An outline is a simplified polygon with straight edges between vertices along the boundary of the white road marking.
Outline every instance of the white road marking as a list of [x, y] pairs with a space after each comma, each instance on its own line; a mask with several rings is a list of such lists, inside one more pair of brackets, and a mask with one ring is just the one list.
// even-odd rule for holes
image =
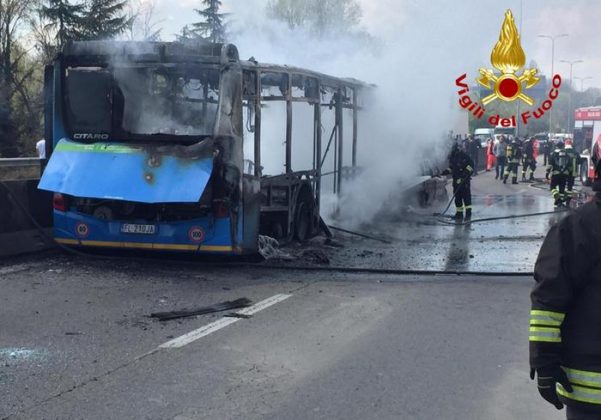
[[243, 309], [237, 312], [238, 314], [251, 316], [267, 308], [283, 301], [291, 297], [293, 295], [285, 294], [278, 294], [264, 300], [252, 306]]
[[[185, 346], [216, 331], [220, 330], [241, 320], [240, 318], [221, 318], [220, 320], [213, 322], [198, 329], [169, 341], [159, 346], [159, 349], [169, 349], [180, 348]], [[254, 305], [237, 312], [238, 314], [245, 315], [253, 315], [267, 308], [285, 300], [291, 297], [293, 295], [285, 294], [278, 294], [264, 300]]]

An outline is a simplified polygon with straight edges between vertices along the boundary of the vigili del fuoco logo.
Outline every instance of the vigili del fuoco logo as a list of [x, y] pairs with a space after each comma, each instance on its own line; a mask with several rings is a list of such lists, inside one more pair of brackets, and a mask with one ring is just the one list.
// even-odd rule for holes
[[[527, 92], [541, 82], [536, 69], [524, 69], [526, 62], [526, 56], [521, 44], [521, 40], [511, 10], [507, 10], [498, 41], [491, 54], [491, 64], [497, 71], [486, 68], [479, 69], [480, 77], [476, 79], [478, 84], [492, 93], [481, 99], [481, 103], [472, 99], [467, 81], [467, 73], [456, 79], [460, 106], [472, 114], [476, 119], [482, 119], [486, 113], [485, 106], [497, 100], [508, 102], [521, 101], [529, 106], [535, 106], [535, 101]], [[503, 116], [497, 114], [489, 116], [488, 121], [491, 126], [515, 127], [518, 117], [523, 124], [527, 124], [532, 118], [541, 119], [553, 106], [554, 101], [558, 98], [562, 80], [560, 75], [556, 74], [552, 79], [552, 85], [545, 99], [536, 109], [523, 112], [519, 115]]]

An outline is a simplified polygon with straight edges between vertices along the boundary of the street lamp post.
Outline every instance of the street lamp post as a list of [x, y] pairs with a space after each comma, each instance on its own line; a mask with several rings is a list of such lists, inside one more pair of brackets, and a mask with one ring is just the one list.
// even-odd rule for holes
[[572, 122], [573, 106], [573, 66], [583, 62], [583, 60], [575, 60], [571, 61], [567, 60], [560, 60], [560, 62], [565, 63], [570, 65], [570, 96], [568, 114], [568, 132], [571, 133], [573, 132]]
[[580, 80], [581, 84], [581, 92], [584, 92], [584, 83], [586, 80], [590, 80], [594, 78], [592, 77], [573, 77], [573, 79], [578, 80]]
[[[551, 40], [552, 44], [552, 48], [551, 69], [550, 80], [552, 80], [554, 76], [554, 67], [555, 45], [555, 40], [560, 38], [567, 37], [568, 37], [568, 34], [564, 33], [563, 34], [555, 35], [554, 36], [548, 35], [538, 35], [539, 38], [546, 38]], [[551, 134], [552, 130], [552, 108], [549, 112], [549, 134]]]

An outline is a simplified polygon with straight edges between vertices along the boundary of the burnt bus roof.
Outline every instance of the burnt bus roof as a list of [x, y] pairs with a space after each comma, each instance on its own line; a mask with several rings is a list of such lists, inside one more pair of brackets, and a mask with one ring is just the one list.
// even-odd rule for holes
[[111, 61], [127, 61], [139, 63], [150, 62], [166, 63], [183, 62], [222, 64], [229, 62], [239, 62], [239, 57], [237, 49], [233, 44], [213, 44], [201, 42], [148, 42], [126, 41], [75, 41], [67, 44], [61, 56], [70, 62], [87, 64], [96, 62], [100, 64]]
[[344, 86], [354, 88], [362, 88], [373, 87], [373, 86], [353, 78], [341, 78], [328, 75], [318, 72], [292, 66], [261, 63], [254, 61], [241, 61], [242, 67], [249, 70], [259, 70], [263, 72], [268, 72], [299, 75], [312, 78], [319, 79], [322, 84], [334, 87]]
[[372, 86], [358, 80], [350, 78], [340, 78], [301, 68], [283, 65], [276, 65], [259, 63], [255, 61], [240, 61], [237, 48], [232, 44], [216, 44], [199, 41], [177, 42], [106, 41], [76, 41], [67, 43], [60, 57], [72, 65], [105, 65], [112, 62], [124, 61], [136, 63], [190, 63], [223, 64], [238, 62], [244, 69], [278, 73], [290, 73], [318, 79], [324, 84], [337, 87], [344, 86], [355, 88], [367, 87]]

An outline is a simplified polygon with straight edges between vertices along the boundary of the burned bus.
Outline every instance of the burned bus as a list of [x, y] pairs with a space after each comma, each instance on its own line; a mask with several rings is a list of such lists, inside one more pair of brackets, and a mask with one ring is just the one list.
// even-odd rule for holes
[[[59, 244], [76, 247], [117, 248], [236, 255], [256, 253], [259, 233], [282, 238], [304, 240], [327, 228], [320, 218], [321, 181], [325, 156], [334, 144], [335, 189], [340, 192], [344, 160], [343, 110], [352, 111], [351, 155], [353, 167], [357, 162], [357, 128], [358, 96], [365, 85], [357, 80], [337, 78], [302, 69], [240, 60], [236, 46], [229, 44], [122, 42], [91, 41], [70, 43], [45, 72], [45, 113], [48, 162], [38, 188], [54, 192], [54, 236]], [[264, 175], [261, 163], [261, 144], [262, 109], [269, 101], [281, 101], [286, 104], [285, 173], [274, 176]], [[292, 105], [302, 101], [313, 108], [313, 138], [298, 139], [313, 149], [313, 162], [301, 169], [292, 167]], [[244, 160], [244, 114], [252, 121], [253, 149], [249, 161]], [[322, 112], [334, 112], [334, 129], [327, 140], [327, 147], [322, 147]]]

